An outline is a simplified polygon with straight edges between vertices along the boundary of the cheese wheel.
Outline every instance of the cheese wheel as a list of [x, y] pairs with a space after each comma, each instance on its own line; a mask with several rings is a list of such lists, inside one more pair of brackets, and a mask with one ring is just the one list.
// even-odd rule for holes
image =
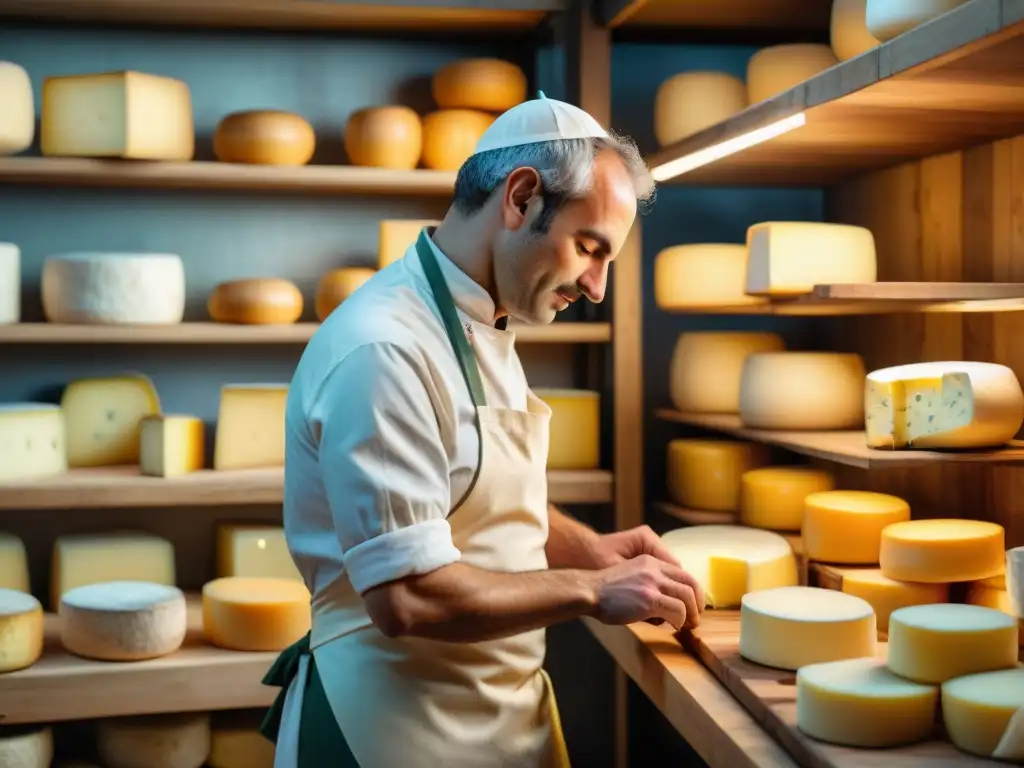
[[202, 470], [205, 462], [205, 424], [198, 416], [163, 414], [145, 416], [140, 423], [140, 475], [157, 477], [175, 477]]
[[707, 413], [737, 413], [739, 409], [740, 382], [744, 363], [751, 354], [780, 351], [786, 348], [779, 334], [763, 332], [694, 332], [680, 334], [675, 345], [670, 364], [670, 396], [675, 407], [682, 412]]
[[480, 139], [496, 118], [492, 115], [484, 112], [462, 109], [452, 109], [435, 111], [425, 116], [422, 123], [422, 154], [421, 159], [423, 166], [429, 169], [443, 171], [457, 171], [473, 152]]
[[766, 464], [770, 457], [770, 449], [766, 446], [738, 441], [694, 439], [679, 439], [668, 442], [667, 452], [667, 483], [670, 497], [675, 504], [692, 509], [731, 512], [739, 508], [741, 477], [750, 470]]
[[210, 716], [206, 713], [186, 713], [128, 717], [100, 720], [96, 726], [96, 740], [99, 757], [107, 768], [202, 768], [210, 751]]
[[710, 243], [671, 246], [660, 251], [654, 259], [654, 293], [656, 306], [667, 311], [719, 307], [748, 306], [768, 303], [766, 298], [746, 295], [747, 247], [741, 244]]
[[867, 444], [874, 448], [978, 448], [999, 446], [1013, 438], [1024, 422], [1024, 393], [1013, 370], [1006, 366], [989, 363], [945, 361], [913, 364], [880, 369], [868, 374], [865, 385], [865, 423]]
[[0, 733], [0, 766], [9, 766], [13, 768], [50, 768], [54, 754], [54, 742], [51, 728], [35, 726], [7, 726]]
[[799, 531], [803, 523], [804, 511], [804, 500], [811, 494], [823, 491], [831, 491], [834, 487], [834, 477], [830, 472], [808, 467], [779, 466], [754, 469], [743, 474], [740, 483], [739, 520], [744, 525], [759, 528], [787, 531]]
[[263, 712], [214, 712], [211, 723], [211, 750], [206, 762], [209, 768], [274, 768], [275, 745], [262, 735], [259, 729], [263, 718]]
[[705, 591], [707, 604], [714, 608], [733, 608], [740, 604], [745, 594], [778, 587], [791, 586], [798, 584], [797, 563], [791, 546], [785, 538], [772, 532], [737, 526], [719, 525], [703, 525], [669, 530], [661, 538], [664, 545], [686, 568], [697, 580]]
[[422, 151], [422, 130], [420, 117], [414, 110], [404, 106], [380, 106], [359, 110], [351, 115], [346, 125], [344, 136], [344, 147], [351, 165], [385, 168], [396, 170], [412, 170], [417, 167]]
[[842, 574], [842, 591], [861, 598], [871, 604], [876, 614], [878, 632], [889, 632], [889, 620], [893, 611], [913, 605], [944, 603], [949, 601], [949, 585], [941, 583], [937, 584], [927, 584], [897, 581], [884, 576], [880, 569], [849, 569]]
[[878, 563], [882, 532], [890, 524], [910, 521], [911, 509], [905, 500], [892, 495], [868, 491], [844, 490], [832, 490], [808, 495], [803, 502], [805, 506], [802, 533], [805, 555], [812, 560], [837, 564], [874, 565]]
[[808, 352], [770, 352], [750, 355], [744, 362], [740, 381], [739, 416], [745, 427], [774, 430], [834, 430], [853, 429], [863, 424], [864, 414], [863, 386], [865, 371], [861, 357], [856, 354]]
[[994, 609], [1012, 615], [1008, 590], [985, 586], [978, 582], [972, 582], [968, 586], [964, 603]]
[[929, 583], [942, 583], [977, 580], [996, 575], [1004, 570], [1004, 529], [1000, 525], [984, 521], [948, 519], [902, 521], [889, 526], [882, 531], [879, 557], [880, 568], [885, 575], [896, 580]]
[[874, 37], [883, 42], [890, 40], [936, 17], [946, 13], [965, 3], [967, 0], [867, 0], [865, 18], [867, 28]]
[[[28, 565], [27, 551], [21, 538], [10, 533], [0, 531], [0, 588], [25, 593], [31, 593]], [[2, 422], [0, 422], [0, 432], [2, 432]]]
[[494, 58], [471, 58], [453, 62], [436, 71], [432, 79], [432, 96], [440, 109], [464, 109], [479, 110], [501, 113], [527, 100], [527, 78], [522, 69], [514, 63]]
[[68, 467], [96, 467], [138, 463], [139, 456], [141, 421], [145, 416], [157, 414], [161, 411], [160, 401], [152, 380], [142, 374], [126, 374], [119, 376], [74, 380], [65, 388], [60, 404], [64, 417]]
[[872, 607], [864, 600], [841, 592], [811, 587], [789, 586], [761, 591], [753, 591], [743, 596], [740, 614], [739, 653], [745, 658], [758, 664], [779, 669], [794, 670], [811, 664], [874, 656], [876, 645], [876, 620]]
[[[20, 321], [21, 308], [20, 303], [21, 285], [20, 270], [20, 249], [13, 243], [0, 243], [0, 324], [16, 323]], [[0, 63], [0, 80], [2, 80], [2, 63]]]
[[374, 269], [358, 267], [343, 267], [329, 272], [322, 276], [318, 283], [315, 300], [315, 307], [317, 318], [321, 321], [325, 320], [337, 307], [376, 273]]
[[761, 49], [750, 58], [747, 67], [747, 83], [748, 101], [751, 105], [759, 103], [791, 89], [839, 63], [830, 47], [822, 44], [799, 43], [774, 46]]
[[248, 324], [292, 324], [300, 318], [303, 308], [303, 298], [301, 292], [295, 284], [287, 280], [276, 278], [257, 278], [231, 281], [218, 284], [210, 295], [207, 305], [210, 316], [217, 322]]
[[26, 668], [36, 663], [42, 656], [44, 636], [44, 618], [41, 603], [30, 594], [10, 589], [0, 588], [0, 673], [5, 673]]
[[243, 651], [280, 651], [300, 639], [311, 627], [310, 593], [302, 582], [292, 579], [225, 577], [208, 582], [202, 589], [204, 634], [209, 642], [219, 647]]
[[695, 71], [677, 74], [662, 81], [656, 92], [654, 108], [654, 132], [659, 145], [664, 147], [688, 137], [708, 127], [725, 120], [747, 107], [747, 88], [742, 80], [726, 73], [711, 71]]
[[232, 113], [222, 118], [215, 130], [213, 138], [213, 150], [218, 160], [224, 162], [269, 165], [300, 166], [307, 164], [313, 156], [316, 140], [313, 128], [307, 121], [297, 114], [278, 110], [255, 110]]
[[67, 459], [64, 414], [57, 405], [46, 403], [0, 403], [0, 482], [52, 476], [64, 473], [67, 469]]
[[0, 156], [13, 155], [22, 152], [31, 146], [35, 135], [35, 104], [30, 77], [24, 67], [12, 62], [0, 61], [0, 102], [5, 106], [0, 113]]
[[1020, 618], [1024, 618], [1024, 547], [1016, 547], [1006, 552], [1006, 573], [1005, 582], [1010, 604], [1010, 614]]
[[867, 27], [866, 16], [867, 0], [833, 0], [830, 24], [830, 41], [833, 52], [839, 61], [846, 61], [876, 47], [880, 44]]
[[109, 581], [71, 589], [61, 596], [59, 611], [61, 623], [61, 642], [66, 650], [81, 657], [105, 661], [137, 661], [164, 656], [178, 650], [184, 641], [187, 629], [186, 603], [183, 593], [176, 587], [147, 582], [131, 581]]
[[551, 470], [596, 470], [600, 465], [600, 393], [594, 390], [538, 388], [533, 393], [551, 408], [549, 427], [549, 448], [546, 467]]
[[218, 526], [216, 538], [217, 554], [217, 577], [233, 576], [267, 578], [287, 578], [303, 581], [289, 551], [283, 527], [257, 524], [225, 524]]
[[44, 314], [49, 322], [72, 324], [177, 324], [183, 319], [185, 306], [185, 279], [183, 263], [179, 256], [171, 254], [141, 253], [74, 253], [47, 257], [42, 266], [41, 291]]
[[953, 603], [910, 606], [896, 610], [890, 616], [888, 642], [888, 666], [897, 675], [917, 682], [937, 684], [960, 676], [995, 670], [1013, 668], [1018, 662], [1018, 622], [1011, 616], [989, 608]]
[[267, 467], [283, 467], [285, 462], [285, 415], [289, 386], [284, 383], [229, 384], [222, 387], [214, 445], [213, 469], [218, 471], [226, 470], [253, 469]]
[[404, 257], [409, 248], [415, 244], [421, 230], [426, 227], [436, 227], [441, 224], [441, 220], [394, 220], [382, 219], [379, 224], [378, 268], [383, 269], [392, 263]]
[[993, 671], [963, 676], [943, 683], [941, 689], [942, 718], [949, 738], [959, 749], [978, 756], [1012, 762], [1024, 762], [1024, 668]]
[[884, 662], [871, 658], [855, 658], [808, 665], [797, 670], [796, 722], [799, 730], [817, 740], [840, 745], [861, 748], [884, 748], [911, 744], [928, 739], [933, 732], [936, 708], [939, 702], [939, 688], [902, 679], [888, 670]]
[[816, 284], [874, 283], [877, 279], [877, 265], [875, 244], [872, 232], [866, 228], [852, 225], [812, 222], [761, 222], [748, 228], [746, 236], [748, 255], [745, 289], [748, 294], [784, 298], [811, 294]]

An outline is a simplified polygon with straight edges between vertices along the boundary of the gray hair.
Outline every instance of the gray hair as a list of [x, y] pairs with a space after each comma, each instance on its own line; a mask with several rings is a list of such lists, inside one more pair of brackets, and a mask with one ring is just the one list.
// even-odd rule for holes
[[585, 196], [593, 185], [593, 159], [602, 151], [611, 150], [621, 158], [632, 178], [638, 202], [645, 206], [651, 204], [655, 196], [655, 183], [635, 143], [630, 138], [609, 132], [608, 138], [568, 139], [539, 142], [490, 150], [472, 156], [461, 166], [456, 179], [453, 204], [460, 215], [469, 216], [479, 211], [513, 171], [522, 167], [533, 167], [541, 177], [544, 208], [532, 227], [535, 232], [546, 232], [559, 209], [570, 201]]

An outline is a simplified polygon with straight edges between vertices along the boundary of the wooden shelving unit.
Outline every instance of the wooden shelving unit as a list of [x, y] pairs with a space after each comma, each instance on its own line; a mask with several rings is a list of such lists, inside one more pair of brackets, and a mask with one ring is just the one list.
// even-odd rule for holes
[[775, 30], [789, 32], [814, 32], [827, 35], [831, 7], [829, 3], [801, 0], [685, 0], [598, 0], [596, 7], [598, 22], [611, 29], [657, 28], [711, 30]]

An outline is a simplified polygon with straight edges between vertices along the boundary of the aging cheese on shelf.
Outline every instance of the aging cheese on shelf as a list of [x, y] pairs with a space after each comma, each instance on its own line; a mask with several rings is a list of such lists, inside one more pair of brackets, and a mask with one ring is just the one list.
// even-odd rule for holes
[[739, 605], [745, 594], [781, 587], [793, 586], [798, 583], [798, 570], [793, 550], [785, 538], [773, 532], [737, 526], [719, 525], [701, 525], [668, 531], [661, 538], [663, 543], [697, 580], [705, 590], [707, 604], [714, 608], [732, 608]]
[[554, 470], [582, 470], [595, 469], [600, 466], [600, 393], [594, 390], [538, 388], [533, 393], [548, 405], [552, 410], [549, 425], [549, 445], [547, 468]]
[[379, 106], [358, 110], [349, 117], [344, 134], [344, 147], [351, 165], [386, 168], [396, 170], [411, 170], [416, 168], [419, 162], [423, 145], [421, 120], [418, 114], [409, 107], [401, 106]]
[[[25, 592], [0, 587], [0, 674], [27, 668], [37, 662], [42, 657], [44, 636], [44, 618], [41, 603], [33, 596]], [[6, 765], [1, 760], [0, 765]]]
[[747, 306], [767, 303], [767, 298], [746, 295], [747, 247], [741, 244], [706, 243], [671, 246], [660, 251], [654, 261], [654, 293], [656, 306], [667, 311], [723, 306]]
[[8, 766], [20, 768], [50, 768], [54, 755], [54, 744], [51, 727], [34, 726], [9, 726], [0, 732], [0, 766]]
[[242, 577], [302, 579], [288, 549], [283, 527], [257, 524], [245, 524], [236, 523], [219, 525], [217, 531], [217, 577]]
[[285, 409], [288, 392], [288, 384], [235, 384], [222, 387], [215, 437], [213, 468], [217, 470], [228, 470], [283, 466], [285, 451]]
[[865, 18], [867, 28], [874, 37], [883, 42], [890, 40], [914, 28], [963, 4], [967, 0], [867, 0]]
[[965, 598], [967, 604], [999, 610], [1011, 615], [1010, 599], [1007, 589], [986, 586], [980, 582], [971, 582], [968, 587]]
[[416, 241], [421, 230], [426, 227], [436, 227], [441, 224], [441, 220], [396, 220], [382, 219], [379, 224], [378, 269], [383, 269], [392, 263], [403, 258], [408, 250]]
[[46, 403], [0, 403], [0, 482], [59, 475], [68, 469], [66, 447], [64, 414], [58, 406]]
[[910, 521], [911, 509], [905, 500], [892, 495], [868, 491], [844, 490], [831, 490], [806, 496], [802, 532], [805, 554], [809, 559], [829, 563], [859, 565], [874, 565], [878, 563], [882, 532], [890, 524]]
[[0, 111], [0, 156], [17, 154], [29, 148], [34, 140], [35, 132], [35, 105], [31, 82], [28, 74], [24, 67], [12, 62], [0, 61], [0, 103], [3, 107]]
[[859, 598], [840, 592], [812, 587], [789, 586], [761, 591], [753, 591], [743, 596], [740, 614], [739, 652], [746, 659], [765, 666], [782, 669], [795, 670], [811, 664], [874, 656], [877, 636], [875, 613], [869, 603]]
[[890, 525], [882, 531], [879, 559], [881, 571], [890, 578], [905, 581], [928, 583], [943, 583], [980, 580], [1004, 572], [1005, 531], [1002, 526], [985, 521], [949, 519], [928, 520], [913, 520]]
[[140, 581], [107, 581], [74, 588], [62, 594], [58, 613], [61, 623], [61, 643], [66, 650], [81, 657], [105, 661], [138, 661], [161, 657], [176, 651], [181, 647], [187, 631], [186, 603], [183, 593], [176, 587]]
[[702, 439], [678, 439], [669, 441], [667, 451], [667, 484], [670, 497], [675, 504], [692, 509], [730, 512], [739, 509], [741, 479], [748, 471], [767, 463], [771, 453], [767, 446], [739, 441]]
[[47, 156], [115, 158], [173, 161], [187, 161], [194, 158], [195, 137], [192, 104], [188, 84], [171, 78], [130, 71], [48, 78], [43, 81], [41, 120], [41, 152]]
[[740, 380], [739, 403], [740, 419], [746, 427], [774, 430], [841, 430], [858, 428], [864, 421], [863, 383], [865, 372], [862, 359], [858, 354], [815, 352], [770, 352], [750, 355], [744, 363]]
[[833, 52], [839, 61], [846, 61], [878, 46], [880, 42], [871, 33], [866, 24], [866, 10], [867, 0], [833, 0], [830, 27], [830, 41]]
[[211, 721], [211, 748], [206, 763], [210, 768], [274, 768], [275, 746], [259, 732], [263, 717], [263, 711], [248, 712], [230, 711], [213, 713]]
[[1024, 547], [1016, 547], [1006, 552], [1006, 576], [1005, 583], [1010, 603], [1010, 613], [1019, 618], [1024, 618]]
[[739, 520], [742, 524], [751, 527], [785, 531], [797, 531], [802, 528], [804, 514], [804, 501], [810, 494], [832, 490], [835, 484], [833, 475], [827, 471], [809, 467], [787, 466], [755, 468], [743, 474], [740, 481]]
[[919, 363], [876, 370], [868, 374], [865, 386], [865, 420], [867, 444], [874, 448], [975, 448], [999, 446], [1013, 438], [1024, 422], [1024, 394], [1013, 369], [997, 364], [960, 361]]
[[654, 108], [654, 132], [659, 145], [663, 147], [670, 145], [724, 120], [747, 107], [747, 86], [741, 79], [723, 72], [709, 71], [694, 71], [677, 74], [662, 81], [656, 92]]
[[220, 647], [243, 651], [280, 651], [297, 641], [311, 628], [310, 593], [302, 582], [291, 579], [224, 577], [207, 583], [202, 590], [204, 633], [209, 642]]
[[328, 272], [322, 276], [316, 289], [315, 307], [317, 318], [322, 321], [338, 306], [375, 274], [376, 270], [359, 267], [345, 267]]
[[106, 768], [202, 768], [210, 751], [210, 715], [206, 713], [183, 713], [110, 718], [98, 721], [96, 727], [96, 742], [99, 756]]
[[910, 606], [896, 610], [890, 615], [888, 643], [888, 666], [896, 675], [919, 682], [936, 684], [965, 675], [1015, 667], [1018, 655], [1018, 623], [1012, 616], [989, 608], [953, 603]]
[[174, 548], [170, 541], [154, 535], [130, 532], [61, 535], [54, 542], [51, 564], [51, 610], [57, 610], [63, 595], [71, 589], [103, 582], [118, 581], [139, 581], [171, 586], [175, 585], [176, 577]]
[[455, 61], [437, 70], [432, 79], [432, 92], [434, 100], [440, 109], [468, 109], [502, 113], [527, 99], [527, 78], [522, 69], [512, 62], [491, 58], [474, 58]]
[[[14, 243], [0, 243], [0, 325], [20, 322], [21, 308], [20, 295], [21, 291], [20, 262], [20, 249]], [[0, 96], [0, 103], [2, 103], [2, 96]]]
[[781, 337], [775, 333], [759, 332], [695, 332], [679, 334], [671, 359], [669, 389], [672, 402], [679, 411], [702, 413], [735, 413], [739, 412], [740, 384], [744, 363], [750, 355], [784, 350], [785, 346]]
[[773, 46], [761, 49], [750, 58], [747, 67], [747, 87], [749, 104], [755, 104], [773, 97], [798, 85], [838, 63], [835, 55], [829, 46], [820, 44], [799, 43]]
[[304, 306], [302, 293], [293, 282], [279, 278], [253, 278], [225, 282], [218, 285], [210, 295], [207, 305], [210, 316], [217, 322], [248, 324], [290, 324], [296, 322], [301, 315]]
[[163, 414], [144, 417], [140, 423], [140, 470], [142, 475], [161, 477], [175, 477], [203, 469], [205, 458], [205, 427], [203, 421], [196, 416]]
[[871, 604], [875, 611], [879, 632], [889, 632], [889, 618], [893, 611], [913, 605], [944, 603], [949, 601], [949, 585], [944, 583], [928, 584], [896, 581], [883, 575], [880, 569], [852, 569], [844, 572], [842, 580], [842, 591], [861, 598]]
[[29, 593], [31, 592], [27, 553], [24, 543], [21, 538], [8, 532], [0, 532], [0, 588]]
[[281, 110], [255, 110], [232, 113], [224, 117], [216, 127], [213, 138], [213, 150], [218, 160], [225, 162], [285, 166], [301, 166], [307, 164], [313, 156], [316, 143], [315, 133], [311, 125], [299, 115]]
[[484, 112], [464, 109], [451, 109], [432, 112], [424, 117], [422, 123], [422, 165], [429, 169], [443, 171], [457, 171], [473, 152], [479, 140], [494, 121], [496, 116]]
[[943, 683], [941, 690], [942, 717], [950, 740], [963, 751], [983, 757], [1012, 762], [1024, 762], [1024, 667], [962, 676]]
[[64, 416], [68, 467], [92, 467], [134, 464], [139, 461], [140, 425], [143, 417], [160, 413], [160, 401], [152, 381], [142, 374], [127, 374], [114, 377], [82, 379], [71, 382], [65, 389], [60, 403]]
[[911, 744], [928, 739], [934, 728], [935, 713], [939, 702], [939, 688], [903, 679], [890, 672], [884, 662], [873, 658], [853, 658], [837, 661], [813, 664], [802, 667], [797, 672], [796, 720], [798, 728], [807, 735], [820, 741], [858, 748], [883, 748]]
[[761, 222], [747, 229], [748, 264], [745, 289], [748, 294], [775, 297], [790, 297], [812, 293], [816, 284], [873, 283], [878, 279], [874, 236], [867, 228], [851, 225], [815, 222]]
[[185, 304], [185, 276], [182, 258], [173, 254], [143, 253], [72, 253], [47, 257], [43, 264], [41, 290], [44, 313], [48, 322], [74, 324], [177, 324], [183, 319]]

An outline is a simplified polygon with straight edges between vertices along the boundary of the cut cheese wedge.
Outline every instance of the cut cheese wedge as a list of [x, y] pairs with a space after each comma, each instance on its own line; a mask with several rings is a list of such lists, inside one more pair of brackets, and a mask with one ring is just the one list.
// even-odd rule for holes
[[792, 586], [751, 592], [743, 596], [741, 605], [739, 651], [744, 658], [762, 665], [779, 669], [796, 670], [807, 665], [840, 660], [874, 656], [877, 636], [875, 613], [869, 603], [859, 598], [840, 592], [812, 587]]
[[45, 477], [61, 474], [67, 470], [66, 432], [64, 414], [57, 405], [45, 403], [11, 403], [0, 405], [0, 482]]
[[947, 603], [935, 605], [918, 605], [895, 610], [890, 617], [888, 643], [888, 665], [893, 672], [902, 677], [922, 683], [938, 684], [959, 676], [994, 670], [1013, 668], [1017, 664], [1018, 648], [1018, 622], [1012, 617], [999, 611], [978, 606]]
[[935, 713], [939, 700], [939, 688], [902, 679], [887, 669], [884, 662], [873, 658], [856, 658], [808, 665], [799, 669], [797, 676], [796, 720], [799, 730], [815, 739], [835, 744], [861, 748], [881, 748], [912, 744], [926, 739], [933, 733]]
[[24, 592], [0, 588], [0, 674], [27, 668], [35, 663], [42, 657], [44, 636], [44, 618], [41, 604], [35, 597]]
[[169, 415], [145, 416], [140, 423], [140, 471], [142, 475], [158, 477], [174, 477], [198, 471], [204, 468], [205, 454], [205, 425], [199, 417], [184, 415]]
[[1006, 551], [1006, 569], [1005, 584], [1009, 599], [1009, 612], [1019, 618], [1024, 618], [1024, 547], [1017, 547]]
[[741, 377], [745, 361], [752, 354], [785, 350], [785, 346], [781, 337], [773, 333], [745, 332], [696, 332], [680, 334], [674, 348], [670, 366], [670, 396], [675, 407], [684, 412], [713, 413], [737, 413], [739, 408]]
[[768, 303], [766, 298], [746, 295], [747, 247], [742, 244], [707, 243], [670, 246], [656, 254], [654, 265], [654, 292], [656, 307], [670, 311], [715, 306], [746, 306]]
[[745, 594], [755, 591], [796, 585], [798, 581], [798, 569], [792, 548], [785, 538], [772, 532], [738, 526], [704, 525], [671, 530], [662, 536], [662, 542], [697, 580], [705, 591], [707, 604], [714, 608], [731, 608], [740, 605]]
[[768, 462], [771, 450], [764, 445], [725, 440], [680, 439], [669, 441], [667, 457], [667, 486], [672, 501], [681, 506], [699, 510], [734, 512], [739, 507], [741, 479], [749, 471]]
[[1024, 667], [963, 676], [944, 683], [941, 691], [943, 720], [950, 740], [963, 751], [983, 757], [1013, 762], [1024, 762]]
[[812, 560], [840, 564], [873, 565], [878, 562], [882, 531], [889, 525], [910, 520], [911, 510], [906, 501], [893, 495], [867, 491], [835, 490], [808, 495], [805, 500], [805, 510], [802, 532], [806, 556]]
[[185, 713], [113, 718], [99, 721], [96, 726], [96, 740], [99, 757], [108, 768], [202, 768], [210, 751], [210, 716], [206, 713]]
[[114, 377], [82, 379], [71, 382], [66, 388], [60, 402], [64, 414], [68, 465], [72, 467], [93, 467], [139, 463], [141, 421], [143, 417], [160, 413], [160, 402], [153, 381], [142, 374], [127, 374]]
[[207, 583], [202, 589], [204, 635], [211, 643], [220, 647], [243, 651], [280, 651], [300, 639], [311, 627], [310, 593], [302, 582], [291, 579], [225, 577]]
[[944, 603], [949, 601], [949, 584], [926, 584], [896, 581], [883, 575], [879, 569], [851, 569], [843, 573], [842, 582], [842, 592], [862, 598], [871, 604], [875, 611], [879, 633], [889, 631], [889, 620], [893, 611], [913, 605]]
[[753, 469], [743, 474], [740, 485], [740, 520], [743, 525], [759, 528], [788, 531], [800, 530], [803, 523], [805, 500], [811, 494], [834, 489], [834, 477], [828, 471], [807, 467], [778, 466]]
[[51, 727], [27, 726], [10, 726], [0, 731], [0, 766], [15, 768], [50, 768], [54, 755], [54, 742]]
[[943, 583], [978, 580], [997, 575], [1004, 570], [1004, 546], [1005, 533], [1002, 526], [984, 521], [949, 519], [915, 520], [891, 524], [882, 531], [879, 560], [882, 573], [895, 580], [928, 583]]

